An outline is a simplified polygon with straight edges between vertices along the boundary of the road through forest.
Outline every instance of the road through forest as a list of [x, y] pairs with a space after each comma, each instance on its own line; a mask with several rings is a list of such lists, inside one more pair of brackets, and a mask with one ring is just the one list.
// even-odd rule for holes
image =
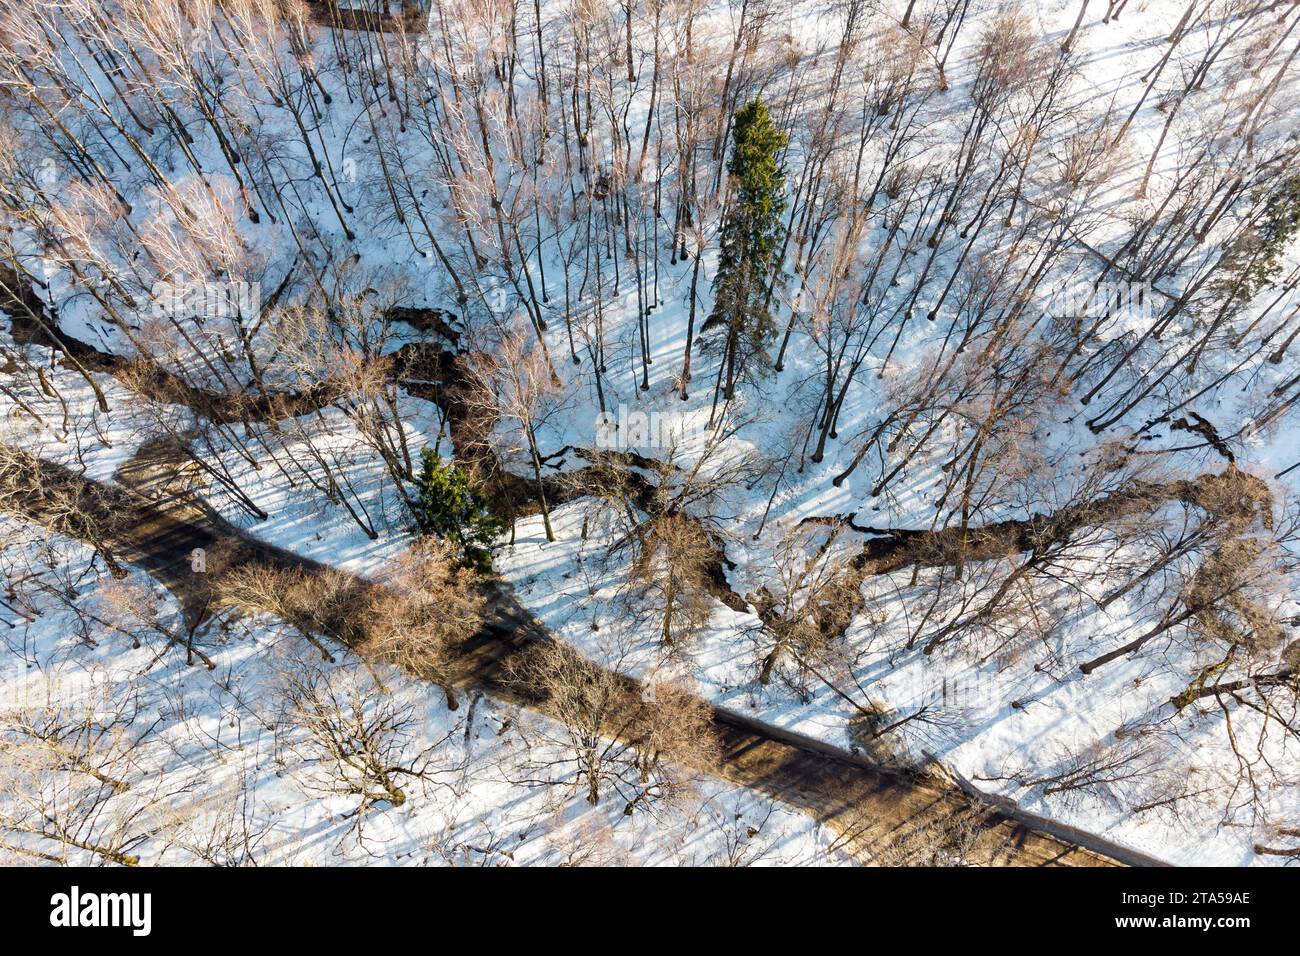
[[[819, 742], [803, 739], [715, 707], [711, 719], [721, 747], [718, 765], [700, 769], [803, 810], [838, 833], [837, 844], [865, 862], [883, 855], [892, 862], [921, 861], [933, 846], [922, 834], [950, 832], [958, 820], [973, 821], [978, 834], [972, 851], [976, 863], [1012, 865], [1156, 865], [1160, 862], [1083, 833], [1074, 841], [1017, 820], [936, 777], [870, 766]], [[217, 516], [201, 499], [172, 487], [176, 470], [161, 451], [152, 456], [147, 449], [118, 474], [123, 486], [95, 483], [51, 462], [28, 458], [32, 472], [26, 495], [7, 494], [8, 508], [37, 523], [50, 523], [50, 503], [71, 488], [94, 492], [82, 499], [132, 519], [105, 522], [106, 536], [102, 542], [117, 560], [143, 568], [172, 591], [192, 615], [203, 612], [193, 605], [196, 581], [190, 558], [196, 548], [212, 552], [229, 542], [234, 549], [220, 574], [252, 562], [319, 573], [324, 566], [256, 539]], [[532, 643], [552, 639], [503, 581], [486, 584], [488, 602], [482, 627], [452, 653], [448, 678], [460, 688], [479, 689], [517, 705], [546, 714], [548, 703], [538, 689], [520, 684], [513, 666]]]

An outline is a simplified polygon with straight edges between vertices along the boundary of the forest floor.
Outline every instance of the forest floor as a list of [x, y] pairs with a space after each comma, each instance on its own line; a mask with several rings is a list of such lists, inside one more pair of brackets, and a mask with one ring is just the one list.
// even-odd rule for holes
[[[408, 478], [393, 480], [329, 360], [306, 367], [281, 354], [274, 321], [258, 322], [247, 344], [259, 367], [255, 389], [202, 368], [218, 330], [186, 350], [160, 340], [138, 355], [130, 321], [115, 323], [62, 267], [43, 272], [48, 248], [22, 246], [32, 284], [0, 266], [0, 287], [20, 289], [0, 349], [12, 363], [0, 448], [22, 448], [39, 470], [41, 493], [66, 490], [115, 513], [109, 549], [166, 587], [191, 632], [204, 626], [218, 667], [245, 665], [190, 567], [196, 551], [234, 554], [218, 571], [264, 563], [301, 574], [341, 573], [359, 590], [383, 586], [387, 565], [413, 542], [404, 481], [409, 480], [409, 461], [423, 447], [460, 467], [482, 468], [496, 514], [510, 523], [494, 549], [486, 622], [450, 660], [452, 683], [484, 695], [476, 725], [472, 703], [464, 737], [498, 704], [502, 740], [506, 724], [547, 719], [547, 700], [516, 677], [519, 654], [546, 641], [617, 677], [631, 694], [665, 673], [685, 680], [706, 704], [723, 753], [708, 771], [757, 804], [757, 793], [805, 812], [791, 832], [791, 859], [925, 862], [936, 837], [959, 843], [970, 862], [1067, 865], [1278, 863], [1255, 848], [1300, 813], [1294, 743], [1258, 737], [1261, 775], [1253, 799], [1238, 798], [1243, 771], [1237, 740], [1256, 736], [1252, 714], [1176, 704], [1206, 661], [1192, 640], [1165, 637], [1129, 653], [1161, 609], [1145, 590], [1120, 585], [1135, 546], [1108, 554], [1099, 538], [1147, 518], [1164, 522], [1216, 519], [1196, 510], [1201, 488], [1230, 476], [1278, 511], [1296, 500], [1295, 414], [1255, 430], [1252, 403], [1282, 387], [1293, 366], [1210, 351], [1184, 384], [1093, 430], [1097, 408], [1165, 379], [1150, 355], [1089, 408], [1095, 394], [1048, 396], [1006, 433], [1007, 458], [980, 465], [997, 491], [968, 526], [942, 489], [952, 478], [948, 454], [967, 442], [945, 410], [913, 454], [910, 424], [884, 442], [913, 383], [949, 352], [947, 289], [965, 289], [976, 258], [1003, 255], [996, 227], [979, 244], [952, 230], [922, 248], [933, 210], [902, 191], [879, 221], [903, 224], [906, 243], [872, 224], [864, 245], [880, 251], [881, 287], [852, 299], [900, 308], [868, 344], [847, 310], [827, 333], [806, 310], [817, 271], [801, 272], [777, 316], [793, 333], [781, 360], [725, 403], [718, 450], [706, 450], [716, 407], [711, 353], [701, 353], [691, 381], [692, 333], [708, 314], [716, 251], [662, 261], [657, 218], [653, 266], [595, 255], [595, 282], [580, 284], [566, 225], [537, 225], [535, 250], [519, 250], [525, 269], [537, 267], [537, 340], [551, 365], [554, 392], [541, 399], [530, 459], [508, 416], [478, 421], [463, 404], [459, 369], [470, 345], [491, 358], [485, 315], [519, 315], [501, 277], [466, 255], [484, 302], [468, 301], [418, 241], [393, 223], [355, 133], [369, 113], [352, 95], [357, 73], [337, 68], [349, 38], [379, 49], [385, 38], [405, 41], [404, 19], [311, 2], [313, 52], [323, 68], [316, 148], [341, 174], [297, 201], [347, 288], [378, 308], [366, 358], [385, 370], [387, 436], [408, 458]], [[1024, 11], [1032, 34], [1048, 50], [1078, 30], [1058, 125], [1045, 128], [1024, 208], [1048, 208], [1059, 181], [1054, 158], [1096, 139], [1103, 114], [1132, 112], [1105, 188], [1083, 195], [1089, 218], [1029, 303], [1051, 314], [1050, 290], [1090, 279], [1135, 221], [1167, 227], [1155, 208], [1168, 186], [1171, 200], [1199, 126], [1191, 120], [1231, 85], [1217, 76], [1179, 112], [1174, 71], [1187, 75], [1193, 53], [1167, 41], [1185, 3], [1143, 3], [1115, 19], [1059, 0]], [[710, 540], [701, 625], [679, 645], [662, 639], [624, 542], [692, 467], [709, 459], [723, 491], [680, 509]], [[746, 80], [774, 101], [784, 96], [793, 138], [787, 162], [797, 208], [819, 137], [821, 75], [829, 69], [838, 20], [819, 4], [789, 4], [758, 45], [789, 51], [765, 80], [759, 71]], [[11, 659], [0, 662], [0, 691], [20, 686], [46, 663], [32, 647], [80, 667], [117, 652], [151, 682], [151, 706], [171, 707], [169, 680], [226, 692], [182, 654], [140, 665], [141, 650], [78, 641], [67, 621], [4, 616]], [[782, 573], [832, 536], [857, 588], [826, 655], [808, 662], [775, 638], [782, 613]], [[1001, 5], [960, 5], [972, 21], [948, 45], [950, 75], [924, 102], [916, 149], [895, 172], [933, 168], [935, 195], [960, 156], [975, 81], [970, 73]], [[238, 224], [238, 236], [272, 294], [264, 315], [277, 315], [281, 291], [311, 300], [308, 264], [274, 214]], [[842, 417], [809, 459], [826, 357], [861, 347], [861, 374], [841, 392]], [[956, 611], [1005, 570], [1018, 607], [956, 641], [957, 626], [981, 622]], [[426, 737], [465, 715], [448, 712], [430, 683], [406, 680]], [[655, 813], [597, 812], [662, 862]], [[1123, 445], [1136, 480], [1094, 494], [1105, 449]], [[0, 529], [39, 538], [45, 508], [62, 506], [35, 494]], [[673, 440], [639, 442], [622, 419], [662, 415], [687, 433]], [[636, 129], [656, 114], [656, 94], [630, 79], [622, 120]], [[1117, 759], [1134, 774], [1052, 785], [1089, 761]], [[1116, 320], [1083, 366], [1125, 349], [1135, 330]], [[1071, 544], [1041, 569], [1009, 570], [1038, 546]], [[310, 844], [323, 804], [285, 797], [310, 824], [291, 837]], [[508, 803], [545, 787], [511, 763]], [[704, 25], [730, 38], [735, 6], [711, 4]], [[1263, 49], [1284, 39], [1289, 9], [1248, 41]], [[427, 159], [428, 149], [403, 127], [391, 154]], [[165, 203], [140, 201], [127, 225], [143, 231]], [[276, 107], [263, 103], [268, 137], [294, 135]], [[1251, 330], [1273, 309], [1270, 290], [1241, 314]], [[456, 243], [462, 223], [435, 221], [428, 237]], [[601, 444], [602, 419], [621, 418], [616, 450]], [[152, 274], [132, 257], [139, 243], [127, 240], [122, 274]], [[206, 169], [222, 169], [213, 143], [194, 144]], [[1300, 605], [1280, 591], [1278, 616], [1300, 622]], [[660, 51], [649, 32], [634, 39], [648, 66]], [[254, 769], [280, 800], [276, 762]], [[1300, 95], [1294, 75], [1276, 72], [1288, 102]], [[325, 196], [348, 196], [352, 229]], [[1235, 18], [1207, 18], [1206, 44]], [[248, 683], [260, 686], [272, 668], [248, 664]], [[1188, 329], [1151, 350], [1174, 355]], [[953, 401], [960, 418], [985, 400]], [[278, 635], [280, 623], [260, 620], [250, 627]]]

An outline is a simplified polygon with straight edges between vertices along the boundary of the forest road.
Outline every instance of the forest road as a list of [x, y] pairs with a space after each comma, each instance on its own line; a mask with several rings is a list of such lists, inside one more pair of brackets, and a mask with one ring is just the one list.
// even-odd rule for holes
[[[929, 863], [955, 842], [971, 861], [986, 865], [1069, 866], [1163, 865], [1158, 861], [1086, 833], [1070, 840], [1018, 819], [938, 777], [869, 765], [818, 741], [781, 730], [715, 706], [712, 721], [720, 745], [717, 765], [706, 768], [713, 775], [804, 811], [834, 831], [834, 846], [865, 862]], [[50, 504], [61, 490], [79, 487], [98, 509], [131, 519], [106, 522], [102, 543], [121, 561], [140, 566], [175, 594], [194, 620], [205, 615], [199, 595], [211, 588], [198, 586], [203, 562], [195, 559], [220, 548], [225, 552], [218, 574], [253, 562], [320, 573], [324, 565], [258, 540], [221, 517], [194, 495], [176, 487], [174, 463], [162, 448], [138, 456], [118, 474], [129, 487], [92, 481], [58, 464], [31, 458], [38, 472], [24, 496], [7, 495], [9, 509], [36, 523], [49, 524]], [[487, 584], [488, 605], [482, 626], [452, 654], [450, 682], [465, 688], [482, 689], [519, 706], [546, 714], [547, 701], [516, 677], [519, 658], [532, 645], [552, 638], [503, 581]]]

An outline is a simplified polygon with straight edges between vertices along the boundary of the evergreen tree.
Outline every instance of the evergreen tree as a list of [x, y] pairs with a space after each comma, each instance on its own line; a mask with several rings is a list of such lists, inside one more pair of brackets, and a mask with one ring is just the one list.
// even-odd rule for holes
[[787, 137], [774, 125], [766, 105], [757, 98], [736, 111], [732, 135], [733, 145], [727, 167], [733, 194], [724, 218], [721, 237], [721, 256], [714, 282], [714, 309], [701, 330], [726, 329], [720, 337], [707, 339], [710, 348], [723, 354], [718, 383], [725, 398], [731, 398], [736, 384], [754, 357], [763, 355], [776, 330], [769, 308], [773, 292], [785, 279], [778, 260], [785, 228], [781, 218], [786, 207], [785, 174], [778, 157], [787, 143]]
[[483, 571], [491, 569], [490, 546], [505, 524], [491, 513], [482, 497], [473, 490], [466, 475], [450, 463], [443, 463], [433, 449], [426, 447], [421, 451], [422, 467], [416, 482], [416, 493], [412, 506], [416, 532], [422, 535], [435, 535], [451, 542], [458, 547], [466, 563]]
[[1226, 309], [1244, 308], [1259, 291], [1271, 285], [1282, 268], [1282, 257], [1289, 243], [1300, 230], [1300, 175], [1292, 175], [1282, 179], [1265, 199], [1256, 224], [1226, 250], [1222, 261], [1225, 277], [1216, 283], [1220, 292], [1226, 293]]

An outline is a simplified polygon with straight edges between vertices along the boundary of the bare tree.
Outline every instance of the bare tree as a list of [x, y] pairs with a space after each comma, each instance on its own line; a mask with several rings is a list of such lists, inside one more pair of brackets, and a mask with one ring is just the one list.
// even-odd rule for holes
[[293, 754], [302, 762], [298, 767], [309, 790], [317, 794], [342, 796], [357, 801], [346, 815], [359, 842], [364, 840], [366, 816], [377, 807], [399, 807], [407, 803], [410, 785], [425, 787], [439, 782], [441, 775], [453, 773], [455, 766], [438, 750], [457, 733], [455, 726], [439, 740], [418, 750], [412, 742], [416, 718], [412, 707], [376, 690], [373, 678], [361, 667], [328, 668], [301, 660], [282, 670], [281, 687], [285, 723], [281, 727], [283, 754]]
[[532, 474], [547, 540], [555, 541], [543, 478], [543, 454], [539, 444], [539, 433], [558, 406], [562, 386], [548, 357], [537, 345], [530, 345], [528, 338], [522, 331], [516, 329], [503, 332], [498, 346], [491, 352], [474, 352], [465, 364], [471, 384], [467, 402], [478, 409], [485, 421], [502, 429], [491, 440], [499, 459], [507, 462], [513, 457], [522, 457]]
[[86, 863], [134, 866], [141, 861], [137, 851], [148, 843], [161, 824], [169, 794], [162, 781], [140, 771], [140, 754], [155, 726], [139, 723], [138, 695], [117, 690], [87, 707], [54, 701], [42, 708], [10, 710], [0, 718], [0, 830], [5, 836], [0, 849], [13, 859], [36, 859], [53, 864]]
[[530, 765], [547, 773], [546, 781], [581, 788], [588, 803], [595, 805], [611, 792], [623, 802], [625, 814], [661, 800], [679, 799], [690, 791], [693, 779], [712, 765], [715, 747], [709, 710], [701, 700], [684, 687], [671, 683], [648, 685], [645, 691], [612, 669], [598, 667], [562, 644], [550, 643], [535, 647], [515, 669], [514, 679], [540, 696], [546, 713], [559, 722], [556, 731], [544, 723], [535, 730], [538, 742]]
[[449, 677], [449, 662], [454, 656], [457, 644], [475, 633], [482, 623], [486, 598], [480, 590], [477, 575], [459, 561], [454, 547], [445, 542], [424, 541], [396, 559], [386, 568], [384, 589], [374, 591], [365, 613], [364, 638], [358, 648], [364, 655], [373, 655], [393, 663], [415, 676], [443, 684], [449, 709], [458, 707]]

